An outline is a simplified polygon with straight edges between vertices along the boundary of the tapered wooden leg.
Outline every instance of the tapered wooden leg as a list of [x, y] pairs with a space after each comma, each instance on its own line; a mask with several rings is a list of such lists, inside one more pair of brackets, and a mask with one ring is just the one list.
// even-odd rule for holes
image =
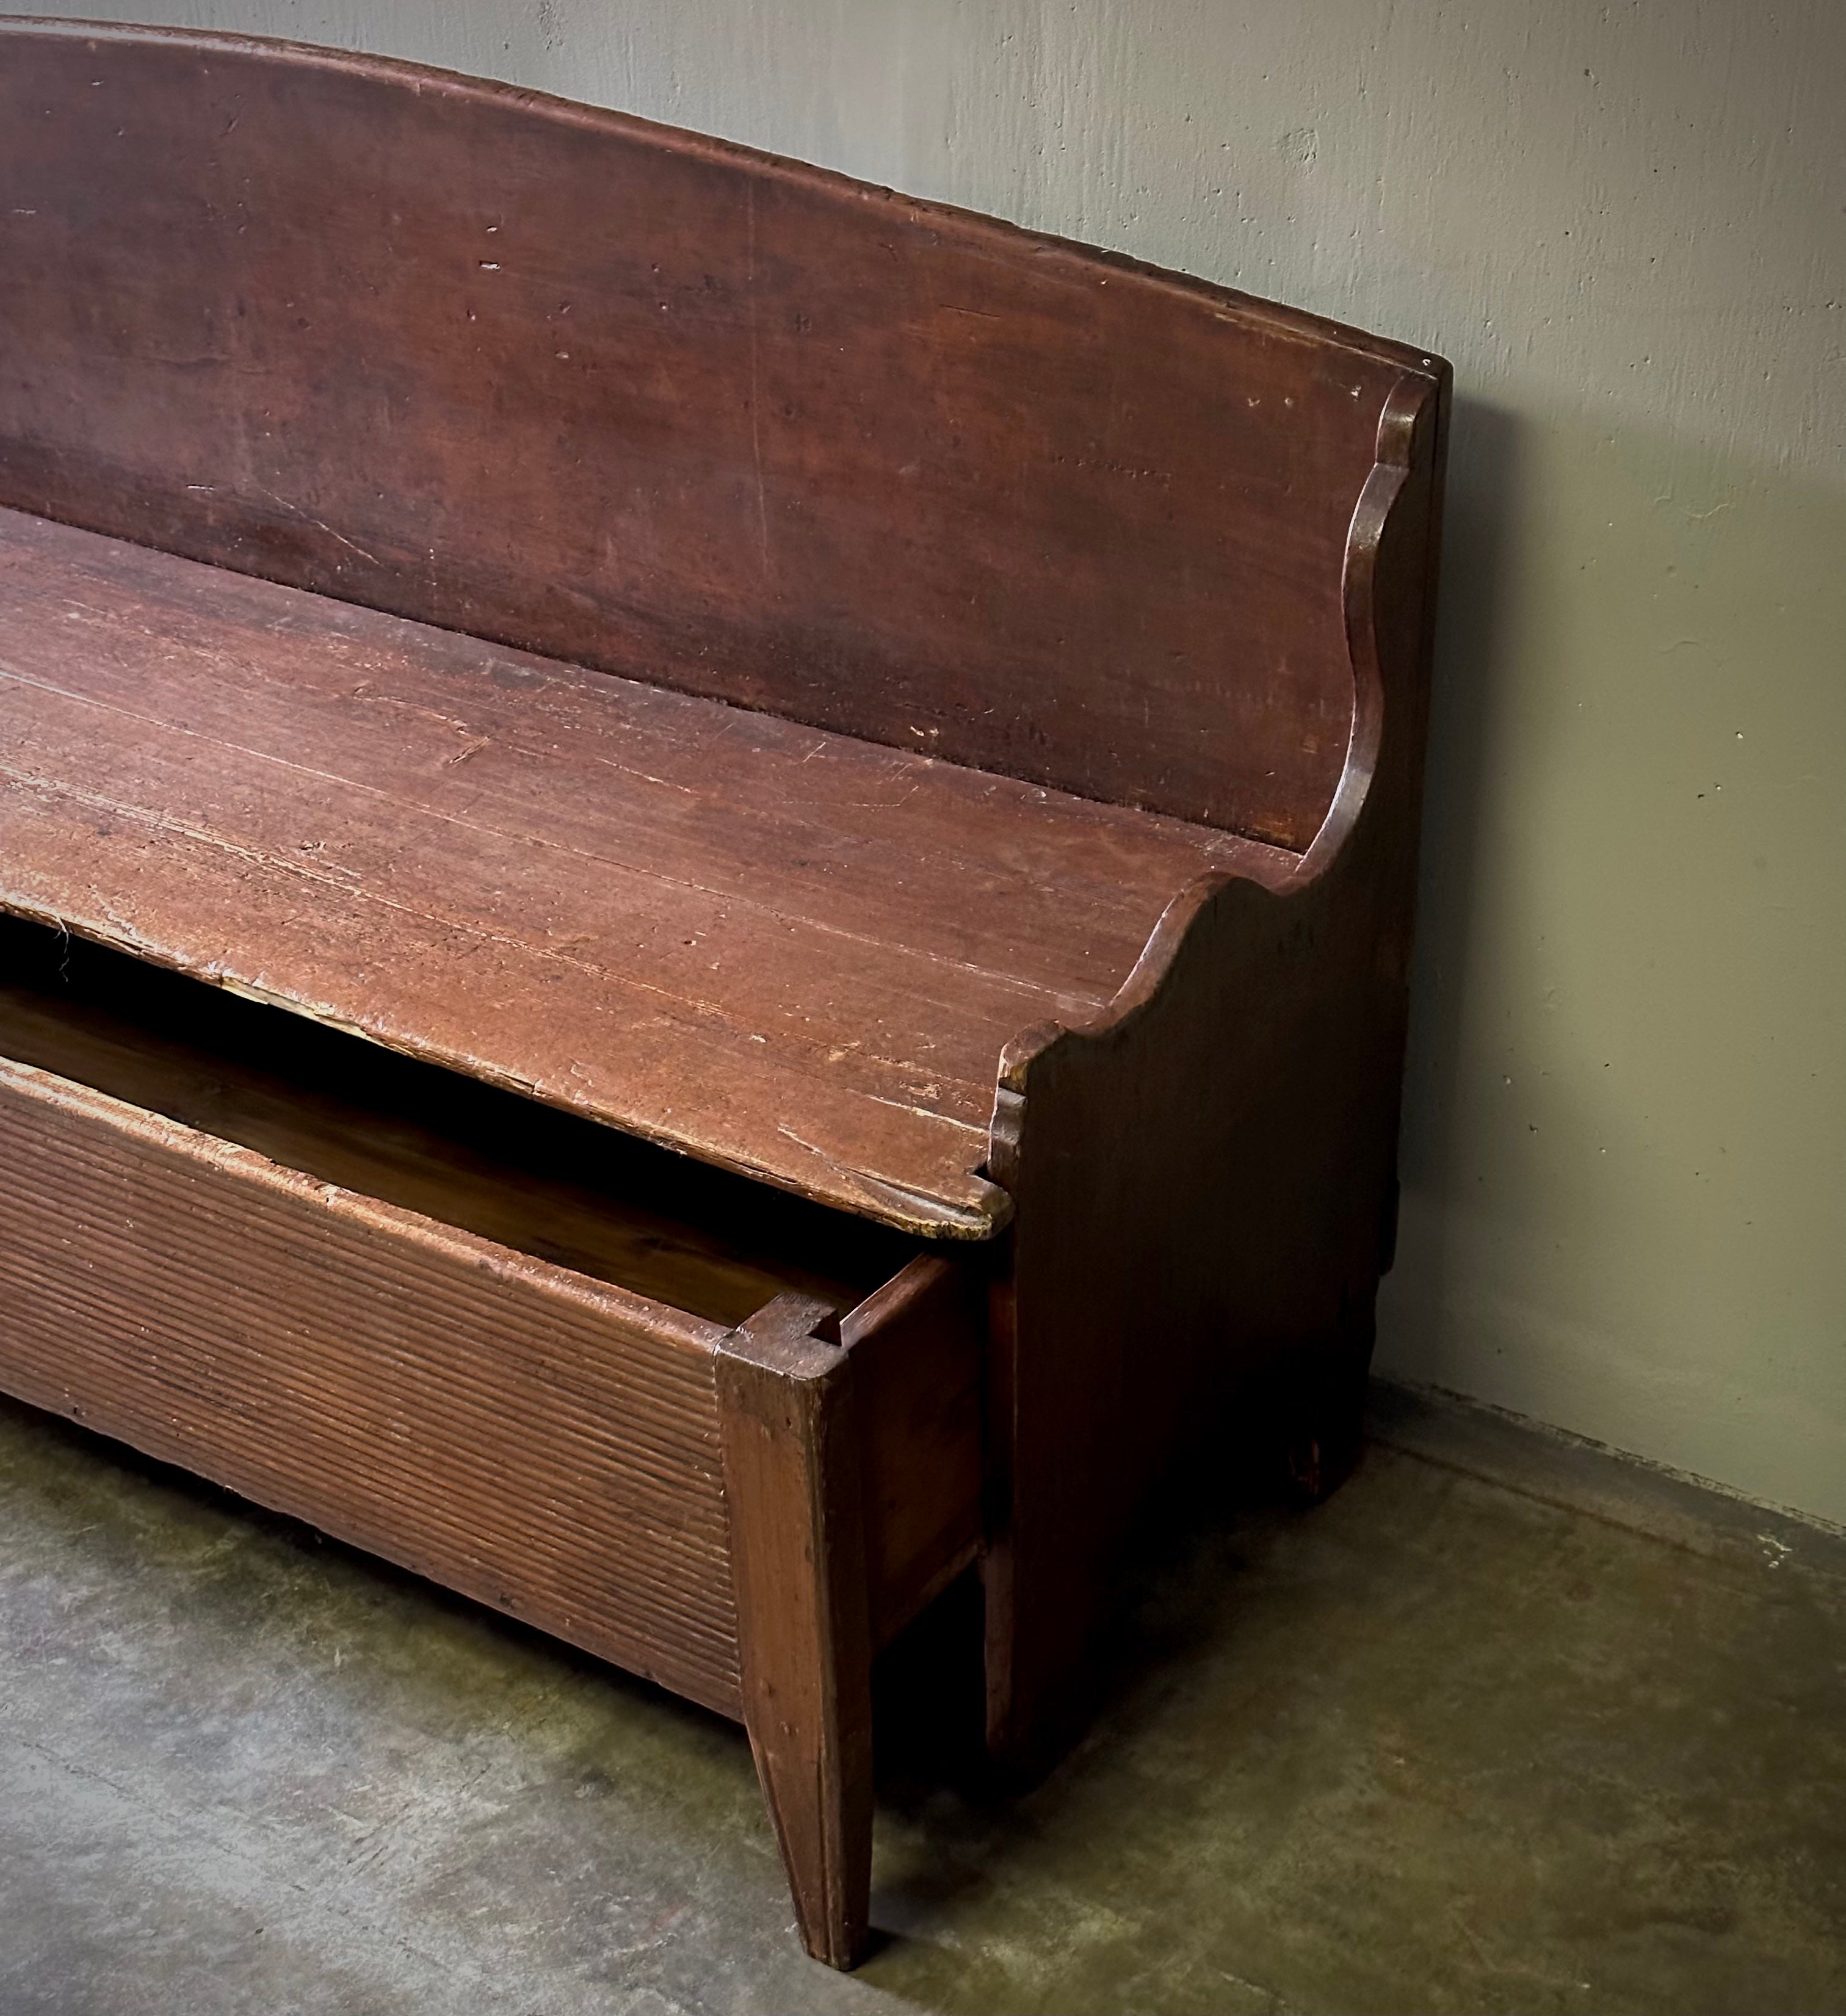
[[1355, 1466], [1361, 1454], [1375, 1333], [1375, 1287], [1343, 1299], [1339, 1323], [1327, 1338], [1294, 1352], [1282, 1370], [1277, 1393], [1278, 1437], [1283, 1489], [1288, 1496], [1303, 1505], [1320, 1503], [1343, 1483]]
[[863, 1510], [848, 1354], [839, 1345], [837, 1316], [824, 1302], [793, 1294], [779, 1296], [723, 1342], [716, 1367], [734, 1592], [738, 1618], [745, 1718], [808, 1953], [835, 1967], [850, 1968], [861, 1955], [867, 1930], [872, 1820], [871, 1665]]
[[[982, 1571], [985, 1593], [988, 1748], [995, 1763], [1020, 1784], [1040, 1779], [1076, 1739], [1093, 1708], [1092, 1633], [1110, 1601], [1109, 1578], [1130, 1508], [1110, 1496], [1106, 1467], [1112, 1438], [1132, 1449], [1138, 1402], [1131, 1390], [1118, 1385], [1109, 1402], [1108, 1360], [1093, 1355], [1089, 1386], [1058, 1376], [1062, 1368], [1042, 1353], [1037, 1366], [1019, 1358], [1015, 1299], [1003, 1287], [990, 1304], [989, 1377], [990, 1460], [1001, 1472]], [[1376, 1280], [1366, 1277], [1326, 1311], [1325, 1332], [1297, 1339], [1260, 1374], [1245, 1381], [1226, 1366], [1194, 1386], [1199, 1425], [1241, 1416], [1247, 1427], [1235, 1440], [1227, 1427], [1210, 1445], [1210, 1460], [1235, 1462], [1248, 1481], [1301, 1505], [1321, 1502], [1352, 1470], [1361, 1453], [1373, 1339]], [[1165, 1438], [1183, 1449], [1188, 1428], [1161, 1422]]]
[[1091, 1636], [1103, 1600], [1103, 1575], [1112, 1564], [1108, 1424], [1133, 1419], [1125, 1398], [1112, 1407], [1083, 1384], [1064, 1378], [1044, 1352], [1021, 1359], [1017, 1300], [1010, 1283], [997, 1283], [990, 1299], [988, 1381], [990, 1481], [990, 1531], [981, 1568], [984, 1592], [987, 1748], [993, 1763], [1019, 1789], [1041, 1779], [1080, 1732], [1092, 1702]]

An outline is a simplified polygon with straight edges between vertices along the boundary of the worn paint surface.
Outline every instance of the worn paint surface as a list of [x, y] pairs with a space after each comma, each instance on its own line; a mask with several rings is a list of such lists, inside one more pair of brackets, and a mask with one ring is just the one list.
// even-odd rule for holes
[[1846, 1519], [1846, 1046], [1841, 1045], [1846, 753], [1846, 490], [1840, 355], [1846, 248], [1838, 208], [1846, 17], [1833, 5], [1406, 8], [1366, 0], [1311, 9], [1189, 0], [812, 5], [801, 0], [280, 4], [279, 0], [84, 0], [49, 11], [285, 34], [446, 63], [702, 128], [1076, 236], [1429, 344], [1455, 362], [1458, 390], [1399, 1264], [1384, 1309], [1384, 1360], [1771, 1498]]
[[[8, 511], [0, 513], [0, 893], [8, 906], [186, 971], [222, 976], [251, 998], [303, 1003], [320, 1020], [910, 1229], [985, 1237], [1011, 1206], [978, 1168], [1001, 1046], [1048, 1013], [1077, 1020], [1109, 1000], [1172, 895], [1201, 873], [1231, 869], [1273, 882], [1296, 857], [1228, 834], [1045, 790], [629, 680], [614, 680]], [[724, 1083], [723, 1100], [687, 1097], [701, 1072]], [[171, 635], [148, 623], [143, 596], [160, 606]]]

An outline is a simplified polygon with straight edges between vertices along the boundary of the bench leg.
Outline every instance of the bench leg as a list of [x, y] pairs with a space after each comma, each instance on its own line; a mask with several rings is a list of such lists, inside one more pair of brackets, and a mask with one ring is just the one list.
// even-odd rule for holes
[[[1238, 1381], [1234, 1357], [1189, 1384], [1156, 1389], [1162, 1367], [1150, 1363], [1145, 1380], [1124, 1376], [1101, 1350], [1093, 1352], [1088, 1384], [1071, 1379], [1055, 1361], [1019, 1405], [1014, 1381], [1023, 1370], [1014, 1349], [1017, 1310], [1010, 1294], [996, 1294], [990, 1326], [990, 1419], [1012, 1432], [1002, 1452], [1010, 1488], [983, 1560], [989, 1751], [995, 1762], [1021, 1784], [1040, 1779], [1073, 1742], [1092, 1711], [1093, 1633], [1111, 1604], [1110, 1576], [1134, 1509], [1131, 1500], [1108, 1498], [1110, 1445], [1164, 1448], [1199, 1461], [1180, 1405], [1189, 1396], [1198, 1422], [1213, 1435], [1209, 1460], [1236, 1465], [1246, 1479], [1300, 1506], [1319, 1503], [1339, 1486], [1361, 1454], [1374, 1331], [1375, 1278], [1339, 1295], [1322, 1333], [1299, 1337], [1256, 1377]], [[1139, 1475], [1158, 1474], [1145, 1459]]]
[[1361, 1452], [1375, 1327], [1375, 1287], [1366, 1292], [1343, 1298], [1338, 1326], [1325, 1340], [1295, 1352], [1280, 1371], [1275, 1399], [1282, 1485], [1285, 1496], [1301, 1506], [1320, 1503], [1332, 1494], [1352, 1471]]
[[872, 1822], [871, 1661], [861, 1492], [847, 1353], [838, 1343], [838, 1319], [826, 1304], [806, 1296], [782, 1294], [726, 1339], [719, 1352], [717, 1379], [745, 1718], [808, 1953], [835, 1967], [850, 1968], [861, 1956], [867, 1931]]

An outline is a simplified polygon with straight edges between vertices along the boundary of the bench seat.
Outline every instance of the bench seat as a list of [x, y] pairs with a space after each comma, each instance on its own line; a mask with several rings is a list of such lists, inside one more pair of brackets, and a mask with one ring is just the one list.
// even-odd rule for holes
[[928, 1237], [984, 1237], [1005, 1221], [1010, 1200], [982, 1175], [997, 1059], [1007, 1040], [1037, 1023], [1091, 1017], [1121, 986], [1168, 901], [1199, 874], [1231, 869], [1274, 884], [1296, 857], [1226, 832], [1080, 797], [673, 690], [676, 668], [636, 653], [630, 678], [575, 667], [27, 515], [0, 510], [0, 905], [807, 1195]]

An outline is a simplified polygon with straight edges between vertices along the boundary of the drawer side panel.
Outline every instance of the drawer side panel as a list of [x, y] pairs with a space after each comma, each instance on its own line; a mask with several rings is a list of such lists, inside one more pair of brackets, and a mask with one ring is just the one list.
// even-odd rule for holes
[[306, 1176], [49, 1074], [0, 1059], [0, 1385], [21, 1399], [82, 1423], [483, 1601], [728, 1715], [739, 1712], [736, 1640], [712, 1380], [716, 1327]]

